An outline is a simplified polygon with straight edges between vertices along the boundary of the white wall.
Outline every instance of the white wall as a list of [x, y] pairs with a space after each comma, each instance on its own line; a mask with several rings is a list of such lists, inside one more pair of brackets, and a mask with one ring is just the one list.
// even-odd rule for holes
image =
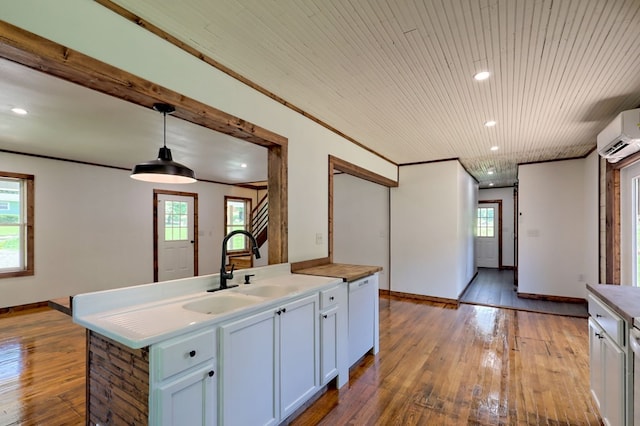
[[384, 268], [379, 274], [379, 288], [389, 290], [389, 188], [346, 174], [336, 174], [334, 178], [334, 187], [333, 198], [334, 208], [333, 217], [334, 239], [333, 243], [334, 251], [334, 262], [339, 263], [362, 264], [380, 266]]
[[473, 249], [473, 218], [477, 201], [477, 186], [461, 167], [457, 160], [399, 167], [400, 186], [391, 190], [391, 269], [390, 290], [449, 299], [457, 299], [475, 272]]
[[132, 180], [127, 171], [19, 155], [1, 153], [0, 158], [0, 171], [26, 173], [35, 175], [35, 263], [35, 275], [0, 280], [0, 307], [13, 306], [86, 292], [153, 282], [153, 188], [166, 189], [198, 193], [199, 211], [199, 275], [215, 273], [220, 269], [221, 243], [224, 236], [224, 195], [230, 195], [251, 198], [256, 196], [256, 191], [234, 186], [200, 182], [178, 188], [174, 185], [156, 185]]
[[457, 288], [457, 297], [461, 295], [475, 275], [477, 268], [475, 254], [474, 226], [476, 222], [476, 212], [478, 196], [478, 184], [464, 169], [457, 161], [458, 189], [458, 219], [457, 223], [458, 229], [457, 235], [458, 239], [458, 251]]
[[[328, 209], [328, 154], [333, 155], [395, 181], [397, 166], [365, 150], [208, 65], [94, 2], [83, 0], [61, 0], [54, 2], [43, 2], [36, 0], [25, 0], [18, 2], [6, 2], [1, 6], [3, 20], [141, 77], [251, 122], [288, 138], [289, 142], [288, 158], [289, 170], [288, 192], [289, 208], [289, 262], [327, 257]], [[316, 233], [322, 233], [324, 244], [316, 245]]]
[[479, 200], [502, 200], [502, 230], [503, 234], [502, 247], [502, 266], [514, 266], [514, 214], [513, 187], [507, 188], [488, 188], [479, 190]]
[[598, 227], [597, 222], [598, 212], [597, 197], [598, 185], [597, 158], [592, 155], [585, 159], [581, 159], [525, 165], [519, 166], [519, 229], [518, 292], [525, 293], [582, 298], [586, 298], [586, 282], [596, 283], [598, 255], [597, 238]]

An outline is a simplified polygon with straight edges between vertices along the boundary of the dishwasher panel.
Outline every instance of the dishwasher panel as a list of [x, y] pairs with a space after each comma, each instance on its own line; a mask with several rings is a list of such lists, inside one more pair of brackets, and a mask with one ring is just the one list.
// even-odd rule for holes
[[349, 299], [348, 303], [349, 307], [348, 330], [349, 352], [349, 367], [357, 361], [371, 349], [374, 347], [375, 339], [374, 341], [375, 305], [375, 298], [378, 286], [374, 286], [375, 280], [364, 278], [349, 283]]

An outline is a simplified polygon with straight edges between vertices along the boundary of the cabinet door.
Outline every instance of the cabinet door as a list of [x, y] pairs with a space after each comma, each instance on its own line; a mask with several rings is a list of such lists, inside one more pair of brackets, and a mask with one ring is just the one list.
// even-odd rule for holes
[[613, 341], [609, 336], [605, 334], [602, 340], [602, 358], [604, 369], [603, 381], [604, 383], [604, 407], [601, 411], [604, 423], [612, 426], [624, 424], [625, 414], [625, 354]]
[[320, 370], [321, 376], [321, 385], [325, 385], [338, 374], [338, 337], [339, 333], [338, 328], [339, 321], [338, 320], [339, 311], [338, 306], [334, 307], [321, 313], [320, 318], [320, 334], [321, 344], [320, 342], [321, 354], [320, 358], [321, 366]]
[[284, 306], [280, 318], [280, 397], [281, 419], [284, 419], [292, 413], [317, 391], [319, 387], [319, 334], [318, 313], [319, 298], [317, 294], [290, 303]]
[[213, 361], [191, 372], [177, 378], [157, 388], [157, 395], [161, 409], [161, 417], [158, 423], [163, 426], [192, 425], [212, 426], [216, 424], [216, 407], [217, 403], [216, 392], [216, 380]]
[[601, 328], [596, 324], [594, 320], [590, 318], [588, 323], [589, 325], [589, 344], [590, 366], [590, 381], [591, 393], [598, 409], [602, 412], [603, 395], [603, 372], [602, 347], [603, 332]]
[[277, 377], [274, 373], [274, 367], [279, 356], [277, 343], [278, 335], [276, 318], [278, 317], [272, 309], [225, 325], [220, 328], [221, 355], [219, 361], [221, 373], [220, 396], [220, 424], [225, 426], [234, 425], [267, 425], [276, 424], [279, 419], [277, 392]]

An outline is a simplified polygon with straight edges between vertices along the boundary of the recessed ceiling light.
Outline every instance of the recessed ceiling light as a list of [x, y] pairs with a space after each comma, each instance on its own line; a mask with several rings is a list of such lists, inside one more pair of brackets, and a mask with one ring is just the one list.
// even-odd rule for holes
[[488, 127], [492, 127], [496, 125], [496, 121], [490, 120], [491, 121], [486, 121], [484, 124], [484, 126]]
[[489, 183], [489, 186], [494, 186], [494, 183]]
[[492, 170], [488, 170], [488, 174], [491, 175], [495, 174], [494, 173], [494, 171]]
[[492, 151], [496, 151], [499, 150], [499, 147], [497, 146], [493, 146], [489, 149]]
[[28, 113], [25, 109], [17, 107], [15, 107], [10, 110], [16, 114], [21, 115], [25, 115]]
[[247, 164], [245, 163], [243, 163], [239, 166], [241, 166], [241, 168], [247, 168]]
[[490, 72], [486, 71], [481, 71], [474, 75], [474, 79], [481, 81], [486, 79], [489, 78], [490, 74]]

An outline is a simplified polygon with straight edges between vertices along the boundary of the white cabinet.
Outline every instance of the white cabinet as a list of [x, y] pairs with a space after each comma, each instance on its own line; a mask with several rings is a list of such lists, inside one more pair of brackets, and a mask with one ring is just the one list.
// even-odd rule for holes
[[320, 370], [321, 374], [321, 385], [325, 385], [331, 380], [338, 375], [338, 333], [338, 305], [322, 311], [320, 315], [321, 317], [320, 323], [321, 343], [321, 354], [320, 358], [321, 364]]
[[378, 320], [378, 276], [375, 274], [355, 281], [349, 282], [348, 309], [348, 339], [349, 365], [351, 366], [370, 350], [375, 354], [378, 350], [379, 345]]
[[629, 358], [627, 352], [625, 334], [626, 322], [605, 306], [603, 302], [593, 296], [588, 295], [590, 319], [589, 321], [590, 378], [591, 393], [599, 409], [604, 424], [612, 426], [625, 425], [628, 410], [632, 409], [626, 398], [629, 393], [629, 381], [627, 375]]
[[210, 362], [172, 381], [168, 381], [157, 388], [157, 397], [161, 405], [161, 415], [157, 423], [150, 423], [161, 425], [216, 425], [216, 395], [215, 372], [213, 362]]
[[348, 295], [347, 285], [343, 283], [320, 292], [320, 384], [325, 385], [337, 376], [337, 388], [341, 387], [348, 382], [349, 365], [348, 360], [348, 307], [347, 303]]
[[220, 327], [221, 350], [220, 421], [221, 425], [264, 425], [277, 424], [291, 414], [319, 389], [319, 326], [318, 322], [319, 302], [318, 294], [314, 294], [224, 325]]
[[216, 348], [215, 330], [213, 328], [175, 338], [153, 345], [150, 352], [150, 377], [151, 381], [150, 396], [150, 424], [166, 426], [173, 425], [216, 425], [217, 419], [217, 393], [215, 356]]

